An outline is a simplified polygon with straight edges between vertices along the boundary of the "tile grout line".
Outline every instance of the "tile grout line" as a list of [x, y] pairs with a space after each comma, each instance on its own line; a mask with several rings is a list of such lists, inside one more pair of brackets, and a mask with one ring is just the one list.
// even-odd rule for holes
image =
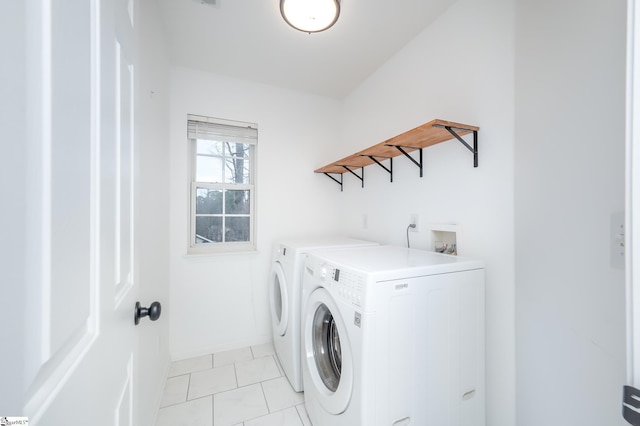
[[191, 379], [191, 373], [189, 373], [189, 376], [187, 384], [187, 389], [185, 402], [188, 402], [189, 400], [189, 394]]
[[255, 383], [248, 386], [252, 386], [259, 383], [264, 401], [267, 408], [267, 414], [258, 416], [250, 419], [245, 419], [242, 424], [244, 425], [244, 422], [253, 420], [270, 415], [271, 414], [272, 414], [267, 401], [262, 384], [264, 382], [260, 381], [262, 382]]
[[[294, 408], [297, 414], [301, 424], [303, 426], [305, 425], [304, 419], [302, 417], [299, 410], [298, 410], [297, 406], [294, 405]], [[306, 411], [306, 408], [305, 409]]]
[[234, 376], [236, 384], [236, 388], [234, 389], [238, 389], [240, 388], [237, 375], [237, 369], [235, 361], [233, 364], [234, 372]]
[[271, 408], [266, 397], [263, 384], [265, 382], [261, 380], [260, 385], [263, 397], [265, 401], [265, 404], [268, 410], [268, 413], [271, 414], [272, 412]]

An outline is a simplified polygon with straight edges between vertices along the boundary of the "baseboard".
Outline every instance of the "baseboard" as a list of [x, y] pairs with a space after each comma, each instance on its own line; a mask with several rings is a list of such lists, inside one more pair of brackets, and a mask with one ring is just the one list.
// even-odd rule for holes
[[245, 347], [258, 345], [272, 342], [272, 338], [271, 334], [266, 336], [259, 336], [244, 340], [240, 340], [223, 344], [219, 344], [200, 347], [202, 348], [192, 349], [183, 351], [179, 350], [170, 353], [171, 361], [178, 361], [214, 353], [232, 350], [240, 349]]

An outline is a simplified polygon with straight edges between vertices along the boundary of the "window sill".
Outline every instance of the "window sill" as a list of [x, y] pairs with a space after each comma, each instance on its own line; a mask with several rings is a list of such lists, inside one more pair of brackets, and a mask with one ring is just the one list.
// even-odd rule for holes
[[182, 257], [187, 258], [198, 258], [215, 256], [236, 255], [250, 255], [258, 253], [256, 246], [253, 244], [240, 244], [236, 245], [217, 247], [212, 246], [198, 247], [192, 247], [188, 248], [187, 253]]

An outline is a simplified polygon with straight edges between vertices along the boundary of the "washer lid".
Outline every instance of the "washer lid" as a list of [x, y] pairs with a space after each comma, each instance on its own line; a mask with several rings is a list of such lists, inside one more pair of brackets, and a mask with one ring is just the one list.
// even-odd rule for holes
[[321, 259], [340, 269], [351, 269], [368, 274], [376, 281], [422, 276], [464, 271], [484, 268], [484, 261], [468, 258], [394, 246], [370, 246], [368, 247], [344, 248], [339, 250], [331, 249], [321, 249], [311, 252], [309, 256]]
[[269, 293], [272, 323], [274, 334], [284, 336], [287, 330], [288, 325], [289, 313], [288, 293], [286, 280], [283, 268], [279, 262], [273, 262], [269, 282]]

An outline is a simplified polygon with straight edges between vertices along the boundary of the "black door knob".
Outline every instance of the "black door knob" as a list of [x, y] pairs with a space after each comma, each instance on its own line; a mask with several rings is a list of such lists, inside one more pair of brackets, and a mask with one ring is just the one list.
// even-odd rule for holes
[[154, 302], [147, 308], [141, 306], [140, 302], [136, 302], [135, 308], [134, 319], [135, 325], [138, 325], [141, 318], [148, 316], [152, 321], [156, 321], [160, 317], [161, 313], [161, 305], [158, 301]]

